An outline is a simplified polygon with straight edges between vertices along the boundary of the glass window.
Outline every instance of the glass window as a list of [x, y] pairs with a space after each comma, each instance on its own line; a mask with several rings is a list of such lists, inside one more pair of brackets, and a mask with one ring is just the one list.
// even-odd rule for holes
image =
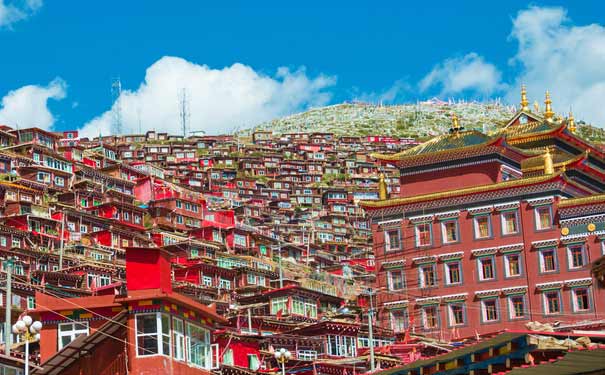
[[589, 290], [588, 288], [573, 288], [572, 291], [573, 304], [574, 312], [582, 312], [589, 311], [591, 307], [590, 303]]
[[557, 314], [561, 313], [561, 309], [560, 292], [558, 291], [548, 291], [544, 293], [544, 302], [545, 314]]
[[432, 223], [420, 223], [415, 226], [415, 241], [417, 247], [426, 246], [430, 246], [432, 243]]
[[272, 299], [271, 300], [271, 305], [270, 307], [271, 315], [276, 315], [280, 310], [282, 313], [287, 312], [287, 304], [288, 298], [286, 297], [277, 297]]
[[438, 318], [438, 313], [437, 306], [432, 305], [430, 306], [426, 306], [422, 307], [423, 328], [428, 330], [429, 329], [434, 329], [439, 327]]
[[479, 279], [482, 281], [495, 279], [495, 268], [494, 259], [491, 255], [486, 257], [482, 257], [478, 259]]
[[438, 283], [436, 282], [435, 265], [433, 264], [426, 264], [419, 267], [419, 275], [420, 287], [423, 288], [434, 287]]
[[516, 234], [519, 232], [518, 219], [518, 215], [516, 210], [514, 211], [503, 212], [501, 215], [502, 227], [502, 235], [508, 235]]
[[543, 206], [535, 208], [536, 228], [538, 230], [544, 230], [552, 228], [551, 206]]
[[521, 258], [520, 254], [516, 253], [514, 254], [505, 254], [504, 259], [505, 273], [506, 277], [515, 277], [521, 275]]
[[461, 261], [451, 261], [444, 264], [445, 270], [445, 279], [446, 285], [460, 284], [462, 282], [461, 265]]
[[453, 243], [459, 241], [458, 234], [458, 220], [448, 220], [441, 223], [442, 229], [442, 237], [444, 243]]
[[523, 295], [508, 296], [509, 311], [509, 315], [510, 319], [518, 319], [525, 318], [526, 311], [525, 308], [525, 299]]
[[210, 343], [210, 335], [208, 331], [199, 326], [187, 323], [187, 358], [189, 363], [195, 366], [206, 368], [211, 368]]
[[465, 321], [464, 304], [462, 303], [452, 303], [448, 305], [448, 309], [450, 326], [455, 326], [464, 325]]
[[82, 335], [88, 335], [89, 331], [88, 322], [81, 322], [77, 323], [69, 323], [59, 324], [58, 329], [58, 343], [59, 349], [61, 349], [73, 341], [78, 337]]
[[401, 269], [397, 270], [391, 270], [387, 272], [388, 282], [388, 286], [390, 291], [400, 290], [404, 289], [405, 285], [404, 271]]
[[137, 356], [143, 356], [160, 354], [163, 355], [170, 355], [170, 320], [169, 315], [157, 313], [153, 313], [149, 314], [136, 314], [136, 321], [137, 347]]
[[482, 239], [491, 237], [491, 217], [488, 215], [481, 215], [479, 216], [475, 216], [473, 220], [474, 220], [474, 231], [476, 239]]
[[482, 315], [483, 322], [492, 322], [498, 320], [498, 316], [497, 299], [485, 299], [481, 301]]
[[184, 324], [182, 319], [173, 318], [173, 340], [174, 344], [173, 351], [175, 360], [185, 361], [185, 339]]
[[385, 231], [386, 246], [386, 250], [389, 251], [397, 250], [401, 249], [400, 233], [400, 229], [393, 229], [391, 230]]
[[408, 320], [408, 316], [407, 309], [399, 309], [395, 310], [391, 310], [390, 313], [391, 329], [396, 333], [405, 331], [407, 327]]
[[541, 273], [553, 272], [557, 270], [557, 265], [556, 254], [555, 249], [546, 249], [540, 251], [539, 255], [540, 259], [540, 269]]
[[567, 247], [568, 255], [568, 263], [570, 269], [575, 269], [584, 267], [586, 263], [584, 251], [584, 247], [581, 245], [575, 245]]

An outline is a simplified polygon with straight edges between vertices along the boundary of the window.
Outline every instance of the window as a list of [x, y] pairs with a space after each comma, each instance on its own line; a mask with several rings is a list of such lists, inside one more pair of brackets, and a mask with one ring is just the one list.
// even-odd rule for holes
[[568, 263], [569, 269], [575, 269], [582, 268], [586, 263], [584, 251], [584, 247], [581, 245], [572, 245], [567, 248], [568, 256]]
[[256, 275], [248, 273], [247, 276], [247, 283], [253, 285], [255, 285], [257, 283], [257, 279]]
[[425, 288], [432, 287], [436, 286], [436, 282], [435, 265], [433, 264], [426, 264], [420, 266], [418, 270], [419, 270], [419, 283], [421, 288]]
[[400, 270], [391, 270], [387, 272], [388, 284], [389, 290], [393, 291], [405, 289], [405, 282], [404, 273], [402, 269], [398, 269]]
[[179, 215], [176, 215], [176, 222], [179, 224], [183, 224], [184, 220], [183, 221], [183, 216]]
[[298, 350], [296, 355], [299, 360], [311, 361], [317, 359], [317, 351], [313, 350]]
[[502, 235], [511, 235], [519, 233], [518, 219], [518, 215], [516, 210], [514, 211], [503, 212], [501, 215], [502, 231]]
[[391, 329], [396, 333], [405, 331], [407, 327], [408, 320], [408, 316], [407, 309], [399, 309], [395, 310], [391, 310], [390, 313]]
[[430, 306], [426, 306], [422, 307], [422, 316], [423, 328], [427, 330], [438, 328], [439, 324], [438, 323], [438, 311], [436, 305], [432, 305]]
[[345, 357], [353, 357], [357, 355], [356, 346], [357, 337], [328, 335], [328, 347], [327, 345], [329, 355]]
[[478, 264], [479, 278], [481, 281], [494, 280], [495, 278], [495, 267], [494, 260], [493, 256], [488, 256], [486, 257], [482, 257], [478, 259]]
[[572, 298], [573, 308], [574, 312], [584, 312], [589, 311], [591, 307], [590, 303], [589, 290], [588, 288], [575, 288], [571, 290], [572, 294]]
[[420, 223], [415, 226], [415, 241], [417, 247], [426, 246], [431, 246], [432, 242], [432, 224], [428, 222], [426, 223]]
[[488, 215], [482, 215], [478, 216], [475, 216], [473, 220], [474, 222], [474, 231], [476, 239], [482, 239], [491, 237], [491, 217]]
[[482, 322], [493, 322], [498, 320], [498, 316], [497, 299], [485, 299], [481, 301]]
[[557, 271], [557, 267], [556, 254], [555, 249], [546, 249], [540, 251], [539, 255], [540, 265], [540, 269], [541, 273], [544, 273]]
[[206, 330], [199, 326], [187, 323], [187, 335], [186, 339], [187, 345], [187, 359], [189, 363], [195, 366], [206, 368], [211, 368], [210, 338], [210, 334], [208, 330]]
[[169, 315], [157, 313], [151, 313], [149, 314], [136, 314], [136, 329], [137, 355], [140, 356], [157, 355], [157, 354], [170, 356], [170, 320]]
[[525, 318], [526, 311], [525, 308], [525, 299], [523, 295], [508, 296], [509, 314], [509, 318], [512, 320]]
[[174, 345], [173, 350], [175, 360], [185, 361], [185, 339], [184, 324], [182, 319], [173, 318], [173, 341]]
[[505, 276], [509, 278], [512, 277], [516, 277], [521, 275], [521, 257], [519, 253], [515, 253], [513, 254], [508, 254], [504, 255], [504, 260]]
[[55, 185], [58, 186], [64, 186], [64, 181], [65, 181], [63, 177], [56, 176], [54, 180]]
[[449, 321], [450, 326], [459, 326], [465, 324], [465, 318], [464, 303], [452, 303], [448, 305], [448, 309]]
[[78, 323], [69, 323], [59, 324], [58, 329], [58, 343], [59, 349], [61, 349], [73, 341], [78, 337], [82, 335], [89, 335], [88, 323], [84, 322]]
[[535, 208], [536, 230], [544, 230], [552, 228], [551, 206], [543, 206]]
[[0, 236], [0, 246], [5, 247], [7, 247], [7, 238], [4, 236]]
[[386, 249], [388, 251], [398, 250], [401, 249], [400, 233], [400, 229], [390, 229], [392, 230], [385, 231]]
[[212, 287], [212, 277], [210, 276], [203, 276], [202, 278], [202, 282], [204, 286]]
[[219, 281], [219, 288], [222, 289], [231, 289], [231, 281], [226, 279], [220, 278]]
[[443, 243], [454, 243], [459, 241], [458, 234], [458, 224], [457, 220], [448, 220], [441, 223], [442, 229], [442, 233]]
[[256, 371], [260, 368], [260, 364], [258, 358], [259, 357], [255, 354], [249, 354], [247, 355], [248, 361], [248, 369], [253, 370], [251, 371]]
[[283, 313], [287, 312], [288, 297], [278, 297], [276, 298], [271, 299], [271, 303], [270, 308], [271, 315], [275, 315], [280, 311]]
[[451, 261], [444, 264], [445, 271], [445, 281], [446, 285], [460, 284], [462, 281], [461, 269], [461, 265], [460, 261]]
[[550, 291], [544, 292], [544, 304], [545, 314], [550, 315], [554, 314], [558, 314], [562, 312], [561, 306], [560, 295], [560, 291]]
[[35, 308], [35, 297], [33, 296], [28, 296], [27, 299], [27, 309], [30, 310]]

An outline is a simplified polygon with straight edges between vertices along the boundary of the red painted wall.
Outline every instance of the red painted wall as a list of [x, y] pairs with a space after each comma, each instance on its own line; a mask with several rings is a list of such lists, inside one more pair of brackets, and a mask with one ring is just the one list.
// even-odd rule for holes
[[126, 274], [128, 290], [159, 289], [168, 292], [172, 291], [171, 280], [171, 266], [169, 254], [158, 249], [150, 248], [128, 248], [126, 252]]

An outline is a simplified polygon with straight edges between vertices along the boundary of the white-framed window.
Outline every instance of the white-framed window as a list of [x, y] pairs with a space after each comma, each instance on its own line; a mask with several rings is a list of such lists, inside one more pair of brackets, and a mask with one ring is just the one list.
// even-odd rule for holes
[[451, 327], [465, 325], [466, 323], [466, 317], [465, 306], [463, 302], [457, 302], [453, 303], [449, 303], [447, 307], [448, 307], [448, 314], [449, 324]]
[[249, 273], [247, 275], [247, 283], [251, 285], [256, 285], [257, 281], [257, 276], [253, 274]]
[[135, 319], [137, 351], [137, 356], [165, 355], [170, 357], [171, 351], [170, 318], [168, 314], [154, 313], [146, 313], [144, 314], [136, 314]]
[[437, 281], [435, 269], [435, 264], [423, 264], [418, 268], [419, 276], [419, 283], [421, 288], [426, 288], [433, 287], [437, 286]]
[[503, 235], [513, 235], [519, 233], [519, 229], [518, 212], [517, 210], [513, 210], [509, 211], [501, 212], [501, 229]]
[[543, 293], [544, 313], [547, 315], [554, 315], [562, 313], [561, 299], [561, 295], [560, 290], [550, 290], [548, 291], [544, 291]]
[[173, 330], [172, 329], [173, 337], [173, 341], [174, 345], [173, 350], [173, 355], [175, 360], [184, 361], [185, 359], [185, 337], [184, 324], [183, 320], [174, 317], [172, 318]]
[[521, 275], [521, 253], [510, 253], [504, 255], [504, 259], [505, 277], [509, 278], [516, 277]]
[[327, 339], [328, 343], [328, 353], [329, 355], [345, 357], [355, 357], [357, 354], [356, 348], [357, 341], [357, 337], [345, 336], [328, 335]]
[[478, 272], [479, 276], [479, 280], [484, 281], [490, 280], [494, 280], [496, 276], [495, 271], [495, 260], [493, 256], [485, 256], [477, 259]]
[[385, 241], [386, 251], [391, 251], [400, 250], [401, 248], [401, 234], [399, 229], [389, 229], [384, 232], [385, 236]]
[[212, 277], [210, 276], [203, 276], [202, 278], [202, 282], [204, 286], [212, 287]]
[[310, 361], [317, 359], [317, 351], [313, 350], [298, 350], [296, 354], [297, 358], [297, 359], [301, 360]]
[[473, 217], [474, 231], [475, 239], [483, 239], [492, 237], [491, 220], [491, 215], [478, 215]]
[[556, 248], [549, 248], [547, 249], [543, 249], [539, 251], [540, 273], [545, 273], [554, 272], [558, 270], [556, 251]]
[[288, 297], [276, 297], [271, 299], [270, 304], [270, 311], [271, 315], [275, 315], [281, 310], [283, 314], [284, 313], [289, 312], [287, 311]]
[[5, 247], [7, 246], [7, 238], [4, 236], [0, 236], [0, 246]]
[[403, 269], [398, 269], [394, 270], [391, 270], [387, 271], [388, 285], [389, 290], [394, 291], [401, 290], [405, 288], [405, 278]]
[[574, 312], [587, 312], [591, 310], [591, 306], [590, 289], [587, 287], [577, 287], [571, 289], [572, 299], [572, 306]]
[[441, 222], [442, 233], [442, 237], [443, 243], [447, 244], [451, 243], [455, 243], [459, 241], [458, 220], [456, 219], [448, 219], [450, 220], [445, 220]]
[[408, 324], [408, 312], [406, 307], [402, 309], [394, 309], [390, 311], [390, 317], [391, 329], [396, 333], [400, 332], [404, 332], [407, 328]]
[[416, 247], [428, 246], [432, 246], [432, 222], [425, 222], [416, 224], [414, 228], [415, 234], [415, 241]]
[[568, 269], [577, 269], [581, 268], [585, 266], [587, 262], [586, 256], [583, 245], [577, 244], [579, 245], [571, 245], [567, 247], [568, 263]]
[[426, 305], [428, 306], [423, 306], [421, 310], [422, 314], [422, 319], [423, 329], [428, 330], [435, 329], [439, 327], [439, 322], [438, 309], [437, 305]]
[[11, 244], [12, 247], [20, 247], [21, 245], [21, 241], [20, 239], [16, 237], [12, 237]]
[[89, 327], [87, 322], [73, 322], [71, 323], [63, 323], [58, 325], [58, 346], [59, 350], [60, 350], [67, 345], [73, 341], [78, 337], [82, 335], [89, 335]]
[[552, 228], [552, 211], [551, 206], [539, 206], [534, 209], [535, 213], [535, 225], [537, 230], [546, 230]]
[[212, 366], [212, 361], [210, 341], [210, 335], [209, 331], [199, 326], [193, 324], [187, 323], [187, 335], [186, 339], [187, 347], [187, 361], [194, 366], [210, 369]]
[[512, 320], [518, 319], [522, 319], [526, 317], [525, 295], [509, 295], [507, 299], [509, 310], [509, 318]]
[[486, 323], [498, 321], [499, 319], [498, 298], [490, 298], [486, 299], [481, 299], [481, 308], [482, 322]]
[[231, 281], [226, 279], [220, 278], [219, 281], [219, 288], [222, 289], [227, 289], [227, 290], [231, 289]]
[[454, 285], [462, 283], [462, 267], [460, 261], [449, 261], [444, 263], [445, 283], [447, 285]]

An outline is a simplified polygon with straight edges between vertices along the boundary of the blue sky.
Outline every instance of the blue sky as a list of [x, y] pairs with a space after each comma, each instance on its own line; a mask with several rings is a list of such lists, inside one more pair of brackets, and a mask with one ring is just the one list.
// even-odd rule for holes
[[[498, 97], [515, 102], [520, 80], [527, 82], [533, 100], [543, 101], [543, 90], [550, 88], [563, 113], [571, 106], [597, 125], [605, 119], [577, 96], [588, 89], [593, 97], [605, 94], [605, 89], [596, 83], [605, 82], [605, 64], [605, 6], [602, 1], [528, 3], [520, 1], [406, 2], [307, 1], [289, 5], [276, 1], [251, 2], [153, 1], [44, 2], [40, 0], [0, 0], [0, 44], [4, 53], [0, 63], [0, 97], [4, 97], [0, 114], [0, 122], [26, 127], [36, 125], [53, 129], [107, 129], [111, 117], [106, 113], [111, 107], [110, 85], [112, 77], [120, 76], [125, 93], [121, 103], [126, 127], [132, 131], [140, 118], [143, 128], [171, 129], [177, 122], [178, 90], [186, 88], [190, 98], [191, 127], [214, 131], [225, 131], [314, 106], [356, 99], [400, 103], [436, 96], [485, 100]], [[589, 64], [578, 56], [588, 54], [594, 62]], [[230, 91], [232, 86], [243, 87], [238, 93]]]

